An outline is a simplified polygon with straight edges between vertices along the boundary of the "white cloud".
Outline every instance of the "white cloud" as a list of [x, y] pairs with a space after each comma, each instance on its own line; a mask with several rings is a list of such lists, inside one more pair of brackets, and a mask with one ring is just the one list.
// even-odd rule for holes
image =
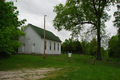
[[112, 7], [114, 6], [111, 6], [111, 11], [108, 12], [109, 15], [111, 15], [111, 19], [110, 20], [106, 22], [106, 26], [108, 26], [106, 28], [107, 32], [111, 34], [110, 36], [116, 35], [117, 33], [117, 29], [113, 26], [113, 22], [115, 19], [113, 15], [116, 10], [117, 10], [116, 6]]

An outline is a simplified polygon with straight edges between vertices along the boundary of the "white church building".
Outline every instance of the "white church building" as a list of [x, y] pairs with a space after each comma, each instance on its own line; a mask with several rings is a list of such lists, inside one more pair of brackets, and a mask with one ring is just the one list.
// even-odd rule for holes
[[[24, 53], [29, 54], [33, 53], [38, 54], [44, 54], [44, 29], [38, 27], [31, 24], [26, 25], [28, 26], [22, 31], [27, 34], [24, 36], [26, 37], [19, 37], [19, 42], [23, 43], [22, 44], [22, 46], [18, 49], [18, 53]], [[51, 32], [47, 30], [45, 30], [45, 39], [46, 37], [45, 42], [45, 54], [53, 54], [53, 55], [57, 54], [61, 54], [61, 40], [58, 38], [60, 37], [58, 37]]]

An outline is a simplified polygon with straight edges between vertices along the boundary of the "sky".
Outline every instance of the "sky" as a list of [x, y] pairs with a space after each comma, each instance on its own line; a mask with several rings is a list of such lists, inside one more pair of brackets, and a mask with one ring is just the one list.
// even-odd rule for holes
[[[44, 15], [47, 15], [45, 19], [46, 19], [46, 24], [45, 22], [46, 28], [46, 30], [48, 30], [52, 32], [62, 40], [62, 43], [65, 39], [69, 39], [71, 36], [70, 37], [71, 32], [63, 30], [58, 32], [55, 28], [54, 30], [53, 23], [53, 19], [54, 19], [56, 15], [57, 14], [53, 12], [54, 6], [58, 5], [60, 3], [65, 4], [66, 0], [17, 0], [17, 3], [16, 0], [10, 0], [8, 1], [13, 1], [15, 2], [14, 5], [17, 6], [17, 10], [19, 11], [19, 17], [18, 15], [19, 20], [25, 19], [28, 21], [25, 24], [27, 25], [28, 23], [32, 24], [41, 28], [44, 28]], [[114, 27], [112, 22], [114, 19], [113, 15], [114, 11], [116, 11], [117, 10], [116, 5], [115, 7], [111, 7], [111, 11], [107, 13], [111, 15], [111, 19], [105, 23], [107, 27], [106, 28], [107, 33], [111, 34], [108, 36], [111, 36], [116, 35], [117, 31], [118, 30]]]

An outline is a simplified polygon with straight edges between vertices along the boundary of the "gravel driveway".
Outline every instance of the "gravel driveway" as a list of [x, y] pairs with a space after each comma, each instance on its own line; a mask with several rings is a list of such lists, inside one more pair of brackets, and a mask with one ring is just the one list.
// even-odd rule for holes
[[56, 68], [58, 69], [52, 68], [40, 68], [38, 69], [24, 69], [9, 71], [0, 71], [0, 80], [33, 80], [40, 79], [46, 77], [45, 74], [48, 74], [48, 72], [55, 71], [60, 69], [62, 68]]

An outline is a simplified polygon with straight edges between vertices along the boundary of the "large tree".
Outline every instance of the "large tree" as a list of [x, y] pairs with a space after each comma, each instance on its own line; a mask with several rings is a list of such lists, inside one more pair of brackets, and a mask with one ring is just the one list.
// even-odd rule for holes
[[57, 14], [54, 19], [53, 21], [55, 29], [59, 30], [59, 31], [63, 29], [67, 30], [72, 31], [72, 33], [74, 36], [80, 33], [80, 30], [83, 30], [83, 24], [91, 24], [92, 26], [92, 30], [96, 30], [97, 34], [97, 59], [100, 60], [101, 60], [101, 37], [100, 35], [105, 26], [105, 23], [108, 19], [109, 21], [110, 16], [107, 14], [106, 10], [109, 10], [109, 6], [113, 3], [114, 5], [115, 1], [116, 0], [67, 0], [65, 4], [66, 5], [60, 4], [59, 4], [55, 6], [53, 11]]
[[20, 21], [19, 22], [17, 17], [19, 12], [15, 9], [17, 9], [17, 7], [15, 7], [13, 2], [9, 1], [11, 2], [5, 2], [5, 0], [1, 0], [0, 5], [0, 57], [8, 57], [10, 53], [14, 53], [21, 45], [22, 44], [18, 42], [18, 38], [19, 36], [23, 36], [24, 34], [25, 33], [21, 32], [19, 28], [17, 27], [19, 27], [26, 21], [25, 19]]

